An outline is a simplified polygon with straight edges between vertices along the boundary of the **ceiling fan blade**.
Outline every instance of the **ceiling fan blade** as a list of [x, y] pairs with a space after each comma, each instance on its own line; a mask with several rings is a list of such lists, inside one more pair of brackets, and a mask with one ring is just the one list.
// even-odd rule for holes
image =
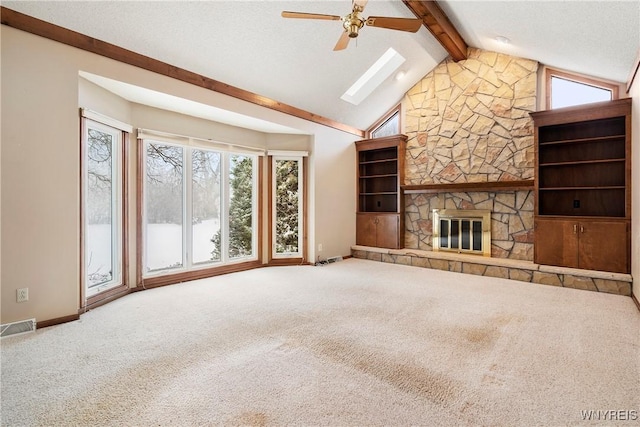
[[342, 50], [346, 49], [350, 40], [350, 38], [347, 31], [343, 31], [341, 36], [338, 41], [333, 50], [335, 51]]
[[422, 25], [423, 21], [417, 18], [404, 18], [382, 17], [370, 16], [366, 21], [366, 25], [375, 27], [411, 32], [417, 32]]
[[353, 8], [354, 10], [357, 5], [359, 8], [361, 13], [363, 11], [368, 1], [369, 0], [353, 0]]
[[330, 20], [339, 20], [343, 19], [339, 16], [333, 15], [318, 14], [310, 13], [303, 13], [297, 12], [283, 11], [281, 14], [282, 17], [287, 18], [309, 19]]

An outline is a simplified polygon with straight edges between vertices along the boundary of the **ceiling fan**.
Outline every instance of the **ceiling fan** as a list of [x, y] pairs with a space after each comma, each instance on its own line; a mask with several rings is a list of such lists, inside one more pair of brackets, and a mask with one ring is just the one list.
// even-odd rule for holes
[[368, 0], [353, 0], [352, 12], [344, 16], [331, 15], [283, 11], [281, 15], [285, 18], [312, 19], [325, 20], [342, 20], [343, 32], [334, 48], [334, 51], [341, 50], [346, 48], [351, 38], [356, 38], [360, 30], [364, 25], [395, 30], [411, 32], [417, 32], [422, 24], [422, 20], [418, 18], [402, 18], [371, 16], [365, 19], [360, 15], [364, 9]]

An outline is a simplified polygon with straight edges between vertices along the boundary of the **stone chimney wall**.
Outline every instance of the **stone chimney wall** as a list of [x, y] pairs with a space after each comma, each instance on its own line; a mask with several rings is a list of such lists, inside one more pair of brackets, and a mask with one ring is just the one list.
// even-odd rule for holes
[[[470, 47], [467, 60], [456, 62], [446, 59], [407, 92], [402, 103], [404, 132], [408, 137], [405, 164], [405, 185], [467, 183], [531, 180], [534, 175], [534, 149], [533, 122], [528, 113], [536, 110], [537, 77], [538, 62]], [[405, 248], [431, 250], [432, 226], [431, 210], [435, 208], [492, 209], [492, 256], [528, 260], [533, 260], [533, 192], [526, 191], [476, 191], [468, 193], [409, 194], [405, 195], [406, 211]]]

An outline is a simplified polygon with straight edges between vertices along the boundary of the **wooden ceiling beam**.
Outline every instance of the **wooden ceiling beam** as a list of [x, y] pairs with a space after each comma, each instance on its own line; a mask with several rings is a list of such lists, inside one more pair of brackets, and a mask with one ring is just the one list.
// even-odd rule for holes
[[456, 62], [467, 58], [467, 44], [441, 8], [437, 1], [429, 0], [403, 0], [403, 2], [424, 24], [444, 48]]

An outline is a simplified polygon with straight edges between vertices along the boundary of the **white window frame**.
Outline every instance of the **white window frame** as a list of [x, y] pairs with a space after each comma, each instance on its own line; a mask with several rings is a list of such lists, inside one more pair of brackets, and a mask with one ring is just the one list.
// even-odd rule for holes
[[[545, 87], [546, 94], [545, 107], [548, 110], [553, 109], [552, 79], [555, 78], [561, 79], [581, 85], [588, 86], [610, 92], [611, 94], [611, 100], [619, 99], [619, 86], [615, 83], [576, 74], [547, 67], [545, 69], [545, 78], [546, 82]], [[555, 107], [559, 109], [563, 107]]]
[[122, 285], [124, 280], [122, 260], [124, 251], [123, 232], [124, 223], [123, 214], [123, 161], [122, 157], [124, 140], [121, 129], [94, 120], [95, 115], [90, 118], [85, 116], [85, 121], [82, 138], [83, 148], [83, 165], [82, 169], [83, 191], [83, 210], [86, 210], [86, 205], [88, 198], [88, 174], [87, 147], [90, 128], [101, 132], [109, 134], [113, 137], [112, 142], [113, 146], [111, 150], [112, 155], [111, 176], [112, 181], [111, 206], [112, 225], [111, 230], [111, 242], [112, 280], [89, 288], [88, 278], [90, 257], [87, 253], [88, 247], [87, 243], [88, 229], [88, 215], [84, 214], [82, 227], [83, 231], [83, 279], [84, 295], [85, 299], [116, 287]]
[[[271, 257], [275, 259], [299, 258], [303, 257], [304, 249], [304, 196], [304, 158], [307, 153], [301, 153], [297, 155], [278, 155], [277, 152], [269, 152], [272, 156], [271, 178], [272, 197], [271, 210], [273, 212], [271, 224], [272, 235], [273, 237], [271, 252]], [[276, 250], [276, 241], [277, 237], [276, 228], [277, 220], [276, 199], [275, 194], [277, 190], [276, 175], [276, 162], [279, 160], [292, 160], [298, 162], [298, 252], [278, 253]]]
[[[177, 273], [180, 273], [258, 260], [258, 154], [239, 150], [221, 150], [200, 145], [189, 145], [176, 142], [170, 142], [164, 138], [145, 137], [143, 141], [142, 174], [143, 186], [146, 186], [147, 162], [147, 150], [148, 144], [155, 144], [175, 146], [183, 149], [183, 188], [182, 201], [183, 205], [182, 248], [182, 267], [156, 269], [152, 271], [147, 270], [147, 256], [148, 252], [146, 235], [147, 225], [147, 203], [148, 191], [144, 187], [143, 192], [142, 232], [142, 278], [148, 278]], [[220, 220], [221, 238], [221, 260], [201, 261], [194, 264], [193, 257], [193, 226], [192, 222], [193, 210], [193, 191], [192, 150], [212, 151], [221, 154], [221, 216]], [[252, 161], [252, 231], [251, 255], [231, 258], [229, 254], [229, 212], [231, 200], [230, 195], [230, 179], [231, 159], [234, 155], [250, 157]]]
[[[221, 242], [222, 250], [222, 264], [230, 264], [256, 260], [258, 259], [258, 253], [257, 249], [258, 241], [258, 179], [258, 155], [251, 153], [230, 151], [223, 153], [223, 173], [222, 177], [223, 187], [221, 192], [224, 198], [222, 222], [224, 225]], [[252, 158], [252, 241], [251, 254], [246, 256], [231, 258], [229, 255], [229, 213], [231, 200], [230, 193], [230, 179], [231, 156], [235, 155], [246, 156]]]

